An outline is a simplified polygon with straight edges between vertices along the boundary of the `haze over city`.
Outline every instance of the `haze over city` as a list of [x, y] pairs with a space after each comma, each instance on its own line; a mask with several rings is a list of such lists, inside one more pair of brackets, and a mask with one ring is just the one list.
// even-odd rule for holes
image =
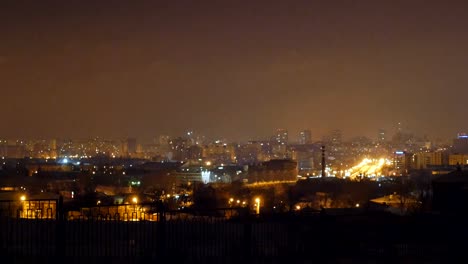
[[0, 0], [0, 253], [3, 263], [236, 263], [464, 263], [468, 246], [468, 220], [468, 123], [466, 118], [468, 91], [468, 1], [388, 0], [254, 0], [238, 1], [114, 0], [110, 1], [46, 0]]
[[295, 135], [302, 129], [311, 128], [315, 140], [335, 128], [343, 130], [345, 136], [366, 135], [374, 138], [379, 127], [391, 131], [399, 121], [418, 134], [451, 139], [459, 132], [468, 130], [465, 120], [468, 77], [466, 71], [468, 65], [467, 4], [462, 1], [437, 2], [419, 1], [249, 1], [236, 2], [216, 1], [140, 1], [130, 4], [126, 1], [3, 1], [0, 10], [0, 73], [2, 126], [1, 135], [5, 137], [123, 137], [132, 136], [148, 138], [161, 134], [181, 134], [189, 128], [211, 137], [221, 136], [234, 140], [268, 137], [277, 128], [285, 128]]

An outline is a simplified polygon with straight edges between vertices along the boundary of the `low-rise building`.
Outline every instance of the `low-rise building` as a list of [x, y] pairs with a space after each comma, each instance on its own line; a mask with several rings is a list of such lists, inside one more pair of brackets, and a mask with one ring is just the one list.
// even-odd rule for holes
[[468, 165], [468, 154], [450, 154], [448, 160], [449, 165], [455, 166], [458, 165]]
[[289, 159], [283, 160], [272, 160], [255, 165], [249, 166], [248, 170], [247, 177], [249, 183], [261, 182], [280, 181], [296, 181], [298, 173], [297, 168], [297, 162]]

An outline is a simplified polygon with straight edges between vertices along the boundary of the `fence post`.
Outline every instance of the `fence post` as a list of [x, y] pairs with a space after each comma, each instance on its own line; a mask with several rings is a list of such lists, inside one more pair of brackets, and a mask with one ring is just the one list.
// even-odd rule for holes
[[158, 214], [158, 219], [156, 236], [157, 245], [156, 243], [157, 249], [156, 247], [157, 256], [159, 257], [163, 257], [163, 260], [164, 259], [166, 251], [166, 218], [164, 204], [163, 206], [162, 202], [158, 202], [157, 209]]
[[56, 242], [55, 240], [56, 246], [56, 256], [59, 261], [62, 261], [65, 256], [65, 237], [66, 239], [65, 233], [65, 229], [63, 203], [63, 196], [60, 195], [60, 196], [57, 202], [56, 211]]
[[243, 244], [242, 250], [243, 260], [246, 261], [251, 261], [252, 251], [252, 220], [250, 216], [249, 210], [248, 209], [244, 211], [244, 215], [242, 216], [243, 222]]

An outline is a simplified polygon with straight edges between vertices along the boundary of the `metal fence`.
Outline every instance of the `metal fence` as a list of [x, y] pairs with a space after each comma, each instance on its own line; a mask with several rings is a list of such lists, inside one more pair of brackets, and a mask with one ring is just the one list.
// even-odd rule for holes
[[92, 261], [100, 262], [104, 258], [116, 263], [146, 263], [163, 259], [169, 259], [176, 263], [217, 263], [221, 261], [225, 263], [279, 263], [284, 262], [315, 263], [327, 260], [331, 262], [361, 263], [376, 260], [394, 261], [407, 260], [413, 263], [437, 263], [453, 256], [461, 257], [467, 242], [455, 240], [454, 236], [465, 237], [468, 233], [463, 219], [454, 220], [426, 218], [421, 219], [381, 216], [350, 216], [298, 215], [255, 217], [233, 208], [204, 211], [180, 212], [163, 210], [155, 204], [147, 204], [112, 206], [100, 206], [81, 209], [77, 211], [66, 211], [59, 200], [33, 200], [21, 202], [9, 201], [1, 202], [0, 234], [1, 254], [14, 260], [26, 260], [58, 258], [69, 262]]
[[0, 201], [0, 217], [4, 217], [22, 219], [56, 219], [58, 211], [57, 206], [60, 200], [40, 199], [35, 199], [33, 200], [12, 200]]

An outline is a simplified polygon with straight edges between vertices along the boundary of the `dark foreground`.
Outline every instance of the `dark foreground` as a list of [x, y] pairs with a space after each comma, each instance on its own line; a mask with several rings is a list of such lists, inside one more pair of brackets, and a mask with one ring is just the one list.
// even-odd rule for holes
[[364, 211], [357, 214], [343, 214], [334, 216], [325, 214], [308, 214], [280, 215], [264, 217], [244, 216], [231, 217], [230, 219], [216, 215], [204, 216], [177, 215], [161, 218], [155, 221], [118, 221], [114, 219], [96, 218], [84, 218], [71, 220], [60, 216], [53, 219], [22, 219], [3, 215], [0, 220], [0, 251], [3, 263], [51, 262], [64, 263], [173, 263], [455, 263], [466, 262], [468, 249], [468, 217], [460, 216], [421, 215], [404, 217]]

